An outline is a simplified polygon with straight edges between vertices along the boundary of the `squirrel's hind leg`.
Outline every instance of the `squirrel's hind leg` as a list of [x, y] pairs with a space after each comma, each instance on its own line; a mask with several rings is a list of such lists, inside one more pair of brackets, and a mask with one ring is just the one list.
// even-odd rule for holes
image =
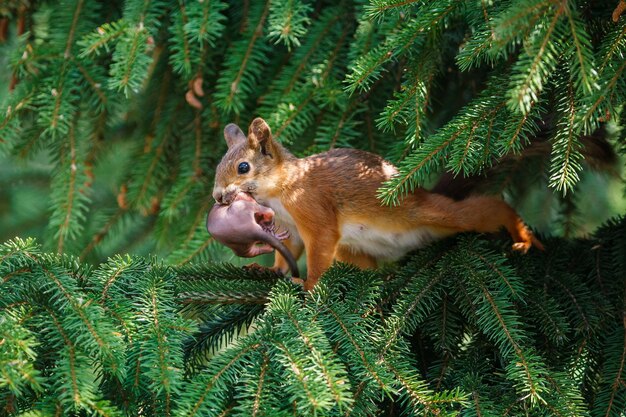
[[534, 244], [538, 249], [543, 250], [543, 246], [511, 206], [498, 198], [486, 196], [471, 196], [458, 202], [444, 196], [431, 193], [426, 199], [428, 203], [422, 206], [422, 219], [426, 219], [425, 223], [437, 227], [441, 227], [455, 232], [472, 231], [490, 233], [496, 232], [502, 228], [506, 228], [514, 242], [512, 249], [526, 253]]
[[505, 202], [497, 198], [485, 196], [473, 196], [455, 203], [458, 207], [458, 211], [463, 214], [463, 218], [470, 230], [481, 232], [494, 232], [503, 227], [509, 232], [514, 243], [512, 248], [525, 254], [534, 244], [538, 249], [543, 250], [543, 246], [512, 207]]
[[302, 238], [305, 244], [307, 261], [307, 278], [304, 284], [304, 289], [309, 291], [313, 289], [321, 276], [331, 265], [333, 261], [339, 241], [339, 234], [337, 228], [327, 227], [322, 234], [318, 231], [304, 229], [300, 230]]
[[350, 247], [341, 245], [337, 249], [335, 256], [335, 259], [338, 261], [345, 262], [356, 266], [361, 269], [372, 269], [377, 267], [377, 262], [375, 258], [370, 255], [354, 251]]

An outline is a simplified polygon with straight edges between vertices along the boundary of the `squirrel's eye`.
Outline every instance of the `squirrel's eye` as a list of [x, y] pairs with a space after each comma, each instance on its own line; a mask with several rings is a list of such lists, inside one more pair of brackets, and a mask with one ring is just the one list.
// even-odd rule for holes
[[238, 166], [238, 174], [244, 174], [250, 171], [250, 166], [248, 162], [241, 162]]

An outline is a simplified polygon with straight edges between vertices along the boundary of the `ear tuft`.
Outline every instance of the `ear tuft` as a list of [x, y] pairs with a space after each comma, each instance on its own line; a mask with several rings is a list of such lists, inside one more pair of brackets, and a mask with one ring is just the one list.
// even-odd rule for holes
[[260, 147], [263, 154], [271, 155], [271, 146], [272, 138], [271, 131], [269, 126], [264, 119], [260, 118], [255, 118], [249, 126], [248, 139], [250, 146], [254, 148]]
[[224, 129], [224, 136], [229, 149], [236, 144], [245, 142], [246, 137], [241, 129], [234, 123], [229, 123]]

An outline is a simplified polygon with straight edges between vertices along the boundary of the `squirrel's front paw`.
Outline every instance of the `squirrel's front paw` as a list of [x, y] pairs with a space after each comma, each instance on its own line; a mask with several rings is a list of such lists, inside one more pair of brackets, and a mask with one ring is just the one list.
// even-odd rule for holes
[[266, 272], [270, 272], [280, 277], [284, 277], [285, 276], [285, 272], [283, 272], [280, 268], [276, 267], [271, 267], [263, 266], [255, 262], [244, 266], [241, 268], [247, 271]]
[[263, 266], [255, 262], [250, 264], [249, 264], [242, 267], [242, 269], [246, 270], [247, 271], [256, 271], [261, 272], [268, 271], [277, 272], [273, 270], [275, 269], [269, 267]]
[[295, 277], [291, 277], [290, 279], [292, 283], [296, 284], [303, 287], [304, 285], [304, 280]]

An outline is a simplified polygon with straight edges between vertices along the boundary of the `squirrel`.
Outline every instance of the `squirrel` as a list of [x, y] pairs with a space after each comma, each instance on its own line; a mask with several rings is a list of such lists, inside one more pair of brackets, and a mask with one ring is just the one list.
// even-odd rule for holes
[[[380, 260], [393, 260], [432, 241], [464, 231], [495, 232], [504, 226], [512, 237], [514, 250], [526, 253], [532, 245], [543, 250], [542, 246], [515, 211], [504, 201], [489, 196], [471, 196], [459, 201], [419, 188], [405, 196], [399, 206], [384, 206], [376, 196], [381, 185], [399, 172], [396, 167], [378, 155], [360, 150], [339, 148], [303, 158], [297, 158], [273, 138], [270, 128], [263, 118], [257, 118], [250, 124], [247, 137], [237, 125], [231, 123], [224, 128], [224, 135], [228, 149], [216, 169], [213, 197], [218, 203], [229, 204], [242, 191], [248, 193], [258, 202], [273, 209], [279, 222], [291, 235], [284, 243], [297, 260], [306, 248], [307, 279], [303, 283], [305, 290], [312, 290], [321, 276], [334, 260], [350, 263], [364, 269], [376, 267]], [[284, 258], [277, 252], [273, 269], [285, 273], [288, 267]]]

